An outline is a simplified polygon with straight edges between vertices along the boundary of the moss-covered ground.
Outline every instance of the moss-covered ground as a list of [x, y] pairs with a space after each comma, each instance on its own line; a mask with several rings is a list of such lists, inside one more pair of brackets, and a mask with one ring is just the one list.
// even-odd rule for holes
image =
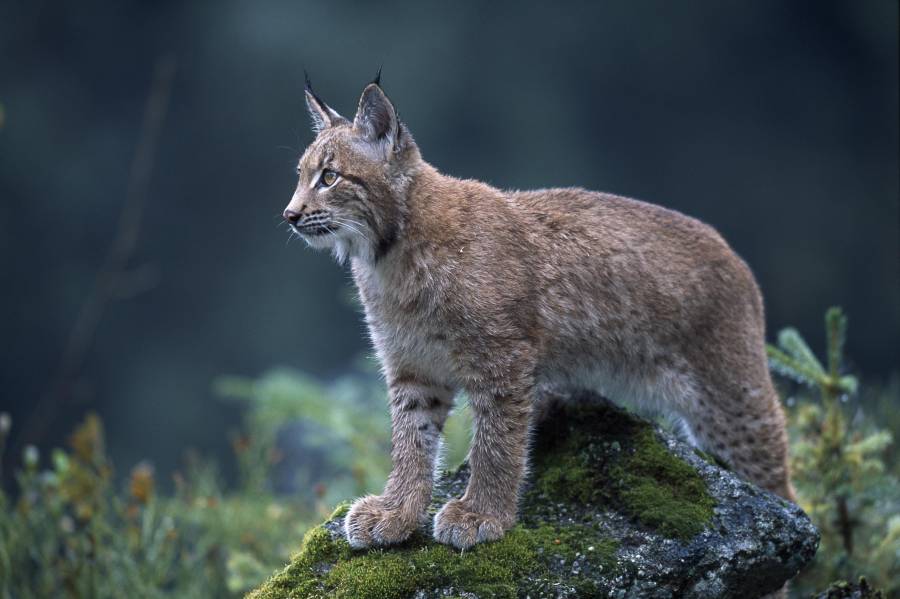
[[[300, 551], [289, 566], [274, 576], [264, 585], [249, 595], [247, 599], [306, 599], [319, 598], [354, 599], [405, 599], [420, 589], [438, 589], [451, 587], [457, 592], [472, 593], [481, 598], [511, 599], [519, 596], [526, 577], [535, 584], [553, 579], [552, 562], [572, 563], [578, 556], [583, 558], [582, 567], [612, 571], [615, 567], [616, 543], [600, 536], [594, 529], [587, 527], [568, 527], [561, 530], [547, 524], [531, 529], [519, 524], [498, 542], [480, 545], [470, 551], [462, 552], [437, 544], [421, 535], [398, 547], [387, 550], [353, 551], [342, 537], [336, 538], [322, 525], [307, 532]], [[590, 593], [592, 583], [587, 577], [575, 582]], [[567, 576], [568, 583], [572, 585], [572, 576]]]

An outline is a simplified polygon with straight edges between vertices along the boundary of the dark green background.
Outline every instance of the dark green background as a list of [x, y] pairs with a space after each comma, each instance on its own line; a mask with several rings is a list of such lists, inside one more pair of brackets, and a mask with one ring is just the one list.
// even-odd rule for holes
[[57, 443], [87, 409], [97, 409], [109, 425], [109, 442], [121, 472], [148, 456], [164, 471], [173, 467], [189, 444], [209, 453], [223, 453], [237, 414], [211, 394], [211, 380], [220, 373], [255, 375], [274, 365], [290, 365], [328, 379], [347, 371], [367, 348], [363, 324], [348, 298], [349, 275], [328, 258], [287, 240], [277, 218], [293, 191], [295, 158], [311, 138], [302, 98], [303, 67], [309, 70], [322, 97], [349, 116], [363, 86], [383, 64], [383, 84], [420, 144], [424, 157], [445, 172], [511, 188], [578, 185], [646, 199], [694, 215], [717, 227], [754, 269], [766, 298], [770, 331], [793, 324], [820, 346], [822, 313], [828, 305], [843, 304], [851, 318], [849, 352], [857, 372], [883, 376], [900, 362], [898, 260], [898, 3], [894, 0], [788, 2], [783, 0], [676, 2], [671, 1], [466, 3], [266, 2], [51, 2], [6, 0], [0, 4], [0, 100], [5, 116], [0, 135], [0, 338], [3, 344], [0, 406], [22, 424], [58, 367], [60, 353], [115, 231], [155, 60], [172, 54], [178, 62], [169, 115], [164, 125], [135, 264], [150, 264], [161, 276], [153, 290], [113, 305], [105, 313], [74, 396], [46, 415], [49, 427], [39, 444]]

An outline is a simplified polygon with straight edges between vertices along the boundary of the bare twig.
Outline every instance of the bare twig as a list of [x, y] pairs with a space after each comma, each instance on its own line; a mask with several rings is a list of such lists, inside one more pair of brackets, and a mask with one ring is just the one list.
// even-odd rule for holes
[[59, 405], [71, 396], [73, 387], [88, 355], [104, 312], [111, 302], [140, 293], [154, 284], [156, 275], [152, 267], [145, 266], [129, 269], [129, 263], [139, 240], [149, 180], [153, 169], [159, 136], [168, 108], [176, 64], [173, 56], [165, 56], [156, 61], [152, 85], [145, 108], [140, 135], [130, 170], [128, 185], [115, 236], [101, 268], [72, 328], [56, 374], [45, 393], [41, 395], [26, 421], [21, 438], [22, 442], [35, 443], [40, 441]]

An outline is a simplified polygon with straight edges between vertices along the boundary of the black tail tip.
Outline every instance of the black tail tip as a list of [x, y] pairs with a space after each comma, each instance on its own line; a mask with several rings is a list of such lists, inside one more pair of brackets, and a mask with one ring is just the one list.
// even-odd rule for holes
[[306, 69], [303, 70], [305, 82], [305, 91], [307, 91], [312, 93], [312, 86], [310, 78]]
[[374, 79], [373, 79], [372, 83], [380, 87], [381, 86], [382, 66], [379, 66], [379, 68]]

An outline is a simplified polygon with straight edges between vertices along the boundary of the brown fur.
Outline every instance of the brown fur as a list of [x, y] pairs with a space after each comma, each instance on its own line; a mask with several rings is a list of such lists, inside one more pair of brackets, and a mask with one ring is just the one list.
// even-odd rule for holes
[[[462, 548], [501, 537], [515, 522], [518, 490], [526, 468], [528, 430], [542, 396], [587, 387], [611, 397], [670, 411], [681, 417], [698, 445], [719, 455], [744, 477], [787, 498], [792, 497], [787, 464], [784, 417], [766, 365], [762, 300], [750, 270], [711, 227], [674, 211], [630, 199], [575, 188], [508, 193], [482, 183], [445, 176], [423, 161], [414, 141], [377, 83], [366, 87], [353, 123], [337, 114], [307, 89], [307, 100], [318, 135], [299, 161], [299, 185], [285, 213], [297, 233], [315, 247], [332, 249], [340, 260], [349, 260], [365, 308], [366, 320], [390, 389], [393, 470], [382, 495], [357, 500], [346, 518], [346, 534], [354, 548], [403, 542], [425, 520], [442, 427], [458, 390], [467, 392], [476, 424], [469, 459], [473, 474], [464, 496], [448, 503], [434, 518], [435, 539]], [[319, 183], [323, 168], [338, 174], [332, 186]]]

